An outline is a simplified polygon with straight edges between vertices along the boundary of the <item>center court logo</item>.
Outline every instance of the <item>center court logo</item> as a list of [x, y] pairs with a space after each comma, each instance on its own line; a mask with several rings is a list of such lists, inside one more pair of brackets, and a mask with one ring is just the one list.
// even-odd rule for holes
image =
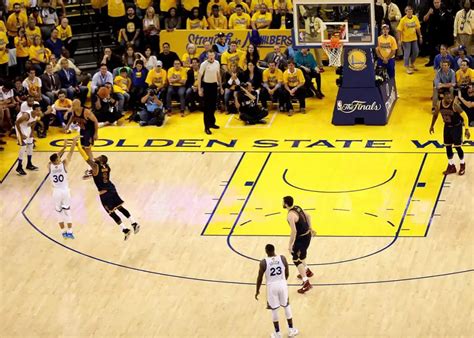
[[352, 113], [355, 111], [376, 111], [381, 110], [382, 106], [374, 101], [374, 102], [370, 104], [365, 101], [361, 101], [355, 100], [350, 103], [344, 103], [340, 100], [338, 100], [336, 104], [337, 109], [343, 113], [348, 114]]

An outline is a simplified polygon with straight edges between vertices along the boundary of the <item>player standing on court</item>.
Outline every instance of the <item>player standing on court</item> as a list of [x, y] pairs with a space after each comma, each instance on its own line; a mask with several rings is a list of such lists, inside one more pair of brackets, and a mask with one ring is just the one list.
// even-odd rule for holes
[[[40, 119], [42, 115], [40, 105], [34, 101], [33, 97], [29, 96], [27, 99], [28, 104], [27, 109], [24, 109], [22, 104], [22, 111], [17, 116], [15, 124], [15, 128], [17, 136], [18, 144], [20, 147], [16, 172], [21, 176], [27, 175], [23, 169], [22, 164], [26, 152], [27, 155], [27, 165], [25, 169], [35, 171], [39, 168], [33, 165], [32, 160], [34, 141], [33, 134], [34, 126]], [[29, 110], [28, 107], [32, 107]]]
[[283, 197], [283, 207], [288, 210], [287, 220], [291, 230], [289, 245], [289, 250], [292, 255], [292, 259], [300, 274], [297, 277], [303, 281], [302, 287], [297, 292], [303, 294], [312, 288], [308, 278], [312, 277], [313, 275], [312, 271], [308, 268], [305, 261], [307, 254], [307, 250], [310, 244], [312, 235], [316, 233], [311, 226], [310, 217], [300, 206], [294, 206], [294, 199], [290, 196]]
[[261, 285], [262, 285], [263, 276], [265, 273], [267, 289], [267, 302], [272, 312], [272, 318], [275, 330], [275, 332], [271, 336], [277, 338], [281, 336], [278, 318], [278, 309], [280, 306], [284, 308], [289, 328], [288, 336], [292, 337], [295, 336], [299, 333], [297, 329], [293, 327], [292, 314], [291, 307], [289, 303], [287, 279], [288, 279], [289, 273], [288, 264], [284, 255], [275, 255], [275, 247], [271, 244], [266, 244], [265, 250], [268, 257], [261, 260], [257, 279], [255, 299], [258, 300]]
[[[60, 221], [59, 220], [59, 225], [62, 231], [62, 235], [64, 239], [74, 239], [72, 227], [72, 218], [70, 212], [71, 199], [68, 181], [67, 167], [71, 160], [79, 136], [73, 139], [67, 158], [63, 160], [61, 158], [68, 144], [66, 140], [62, 149], [57, 153], [52, 154], [50, 157], [50, 161], [48, 164], [49, 175], [53, 188], [53, 197], [55, 204], [55, 208], [58, 213]], [[65, 223], [67, 223], [67, 230], [65, 227]]]
[[464, 153], [462, 147], [463, 122], [464, 124], [466, 138], [470, 139], [469, 124], [467, 115], [453, 99], [453, 94], [448, 90], [444, 91], [443, 99], [437, 105], [433, 116], [430, 128], [430, 134], [434, 133], [434, 126], [440, 112], [444, 123], [443, 141], [445, 146], [448, 159], [448, 168], [442, 173], [445, 175], [456, 173], [457, 171], [453, 158], [454, 156], [453, 145], [457, 152], [460, 160], [460, 168], [458, 174], [463, 176], [465, 173], [465, 168]]

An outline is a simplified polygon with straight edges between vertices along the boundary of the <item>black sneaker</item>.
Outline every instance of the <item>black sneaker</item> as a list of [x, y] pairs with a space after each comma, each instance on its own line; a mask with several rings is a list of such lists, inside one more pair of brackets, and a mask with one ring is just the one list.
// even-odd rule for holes
[[122, 230], [122, 231], [124, 234], [125, 235], [124, 240], [126, 241], [130, 235], [131, 233], [130, 229], [126, 229], [128, 228]]
[[26, 168], [27, 170], [36, 171], [39, 169], [39, 168], [35, 166], [31, 163], [27, 165]]
[[133, 230], [134, 230], [134, 234], [137, 234], [138, 233], [140, 229], [140, 225], [139, 224], [135, 222], [135, 223], [132, 224]]
[[23, 170], [23, 168], [22, 167], [18, 167], [16, 170], [17, 174], [21, 176], [24, 176], [28, 174]]

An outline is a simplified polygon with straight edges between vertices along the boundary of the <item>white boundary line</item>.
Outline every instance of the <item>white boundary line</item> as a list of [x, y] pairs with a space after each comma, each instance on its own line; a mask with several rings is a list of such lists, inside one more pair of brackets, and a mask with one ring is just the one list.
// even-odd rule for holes
[[225, 128], [234, 129], [243, 128], [247, 128], [262, 129], [269, 128], [272, 126], [274, 119], [275, 119], [278, 112], [279, 111], [274, 111], [271, 118], [269, 122], [264, 125], [251, 125], [233, 126], [229, 125], [236, 114], [231, 114], [225, 126]]

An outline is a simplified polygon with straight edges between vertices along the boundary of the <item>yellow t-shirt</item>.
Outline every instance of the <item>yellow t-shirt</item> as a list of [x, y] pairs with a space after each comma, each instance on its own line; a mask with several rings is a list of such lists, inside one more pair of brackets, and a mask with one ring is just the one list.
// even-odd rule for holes
[[185, 10], [190, 11], [195, 7], [199, 7], [199, 0], [186, 0], [181, 2]]
[[185, 66], [185, 67], [189, 67], [192, 58], [198, 58], [199, 60], [199, 54], [195, 53], [194, 54], [190, 54], [186, 52], [187, 53], [184, 53], [181, 59], [181, 60]]
[[21, 41], [18, 36], [14, 38], [14, 42], [16, 50], [16, 56], [19, 57], [28, 57], [29, 55], [29, 53], [28, 42], [26, 38], [21, 38]]
[[0, 32], [4, 32], [7, 33], [6, 25], [5, 24], [3, 20], [0, 20]]
[[397, 31], [401, 32], [401, 41], [404, 42], [410, 42], [415, 41], [417, 40], [417, 36], [416, 29], [420, 29], [420, 23], [417, 17], [414, 14], [410, 20], [407, 16], [402, 17], [397, 27]]
[[213, 15], [209, 16], [207, 20], [208, 22], [209, 29], [227, 29], [227, 19], [224, 15], [220, 14], [218, 18], [215, 18]]
[[229, 53], [229, 51], [225, 51], [221, 56], [221, 65], [229, 65], [234, 63], [238, 65], [240, 65], [240, 61], [242, 57], [243, 58], [242, 52], [237, 51], [234, 53]]
[[153, 0], [136, 0], [137, 7], [141, 9], [145, 10], [152, 5]]
[[17, 17], [15, 13], [10, 14], [8, 18], [6, 23], [6, 27], [8, 31], [8, 35], [11, 36], [17, 36], [17, 32], [20, 27], [22, 27], [26, 26], [28, 19], [26, 14], [22, 12]]
[[120, 75], [119, 75], [115, 77], [114, 82], [114, 91], [118, 93], [122, 93], [128, 92], [131, 84], [131, 79], [127, 77], [123, 77]]
[[269, 26], [272, 20], [272, 14], [268, 12], [264, 13], [266, 14], [261, 14], [260, 11], [257, 11], [252, 17], [252, 21], [256, 23], [256, 25], [257, 29], [262, 27], [265, 25]]
[[35, 36], [39, 36], [40, 38], [42, 37], [40, 28], [36, 26], [35, 27], [32, 31], [29, 27], [26, 27], [25, 32], [25, 34], [27, 38], [28, 44], [31, 45]]
[[57, 99], [54, 103], [55, 109], [58, 110], [62, 111], [65, 110], [65, 111], [72, 108], [72, 100], [66, 98], [63, 100]]
[[0, 64], [4, 64], [8, 63], [9, 59], [9, 54], [7, 48], [6, 49], [8, 42], [8, 38], [5, 32], [0, 32]]
[[170, 8], [175, 7], [173, 8], [177, 8], [177, 0], [161, 0], [160, 5], [160, 11], [163, 12], [168, 12]]
[[91, 7], [94, 9], [99, 9], [105, 7], [107, 4], [107, 0], [91, 0]]
[[55, 28], [58, 30], [58, 35], [59, 39], [63, 40], [63, 41], [71, 37], [72, 37], [72, 32], [70, 24], [69, 26], [68, 24], [66, 28], [64, 28], [60, 25]]
[[22, 13], [25, 9], [30, 7], [30, 0], [10, 0], [9, 3], [8, 7], [8, 11], [11, 12], [13, 11], [13, 7], [16, 3], [20, 4], [20, 5], [22, 9]]
[[226, 1], [224, 0], [219, 0], [218, 3], [215, 3], [215, 1], [210, 1], [208, 5], [207, 6], [207, 10], [206, 12], [208, 17], [210, 17], [212, 12], [212, 6], [217, 5], [219, 6], [219, 13], [225, 15], [223, 14], [227, 14], [228, 9], [228, 5]]
[[291, 73], [290, 72], [289, 70], [286, 70], [283, 75], [283, 81], [288, 87], [293, 88], [301, 84], [304, 84], [305, 80], [304, 76], [301, 70], [297, 68], [295, 68], [295, 72]]
[[[177, 70], [173, 67], [168, 70], [167, 78], [171, 86], [183, 86], [187, 79], [187, 70], [182, 67], [181, 66], [180, 70]], [[172, 83], [171, 84], [170, 79], [181, 79], [183, 82], [183, 84], [177, 83], [178, 82]]]
[[250, 25], [250, 17], [248, 14], [244, 13], [243, 12], [241, 16], [239, 16], [235, 13], [230, 16], [229, 21], [229, 29], [247, 29]]
[[456, 80], [458, 84], [465, 85], [470, 84], [474, 79], [474, 70], [470, 68], [468, 68], [466, 72], [463, 72], [460, 68], [457, 72], [456, 70]]
[[200, 29], [204, 29], [208, 27], [208, 26], [207, 22], [205, 18], [201, 19], [192, 19], [188, 18], [186, 22], [186, 28], [187, 30]]
[[[234, 13], [237, 3], [234, 2], [236, 1], [232, 1], [228, 6], [227, 8], [228, 12], [227, 11], [228, 15], [230, 15]], [[250, 13], [250, 9], [248, 5], [243, 1], [242, 0], [240, 4], [241, 4], [245, 13]]]
[[282, 83], [283, 81], [283, 73], [280, 69], [276, 68], [274, 73], [272, 73], [269, 68], [265, 69], [262, 76], [263, 76], [263, 80], [264, 84], [266, 82], [270, 88], [271, 88], [275, 87], [278, 83]]
[[120, 17], [125, 16], [126, 12], [125, 11], [125, 6], [123, 0], [109, 0], [108, 3], [108, 16], [113, 17]]
[[273, 5], [271, 0], [252, 0], [250, 7], [251, 12], [259, 10], [259, 6], [262, 4], [265, 4], [268, 10], [269, 10], [273, 9]]
[[[383, 58], [387, 58], [390, 54], [391, 52], [396, 50], [397, 48], [397, 44], [395, 38], [389, 34], [386, 38], [382, 35], [381, 34], [378, 38], [378, 44], [377, 49], [378, 47], [379, 52]], [[392, 59], [394, 56], [393, 54]]]
[[276, 10], [280, 10], [285, 9], [288, 11], [292, 11], [293, 9], [293, 5], [291, 1], [292, 0], [286, 0], [286, 1], [283, 5], [279, 0], [275, 0], [273, 5], [273, 9]]
[[166, 84], [167, 78], [167, 74], [165, 70], [163, 69], [162, 68], [160, 72], [157, 72], [155, 68], [150, 71], [149, 72], [146, 79], [146, 83], [150, 86], [153, 84], [154, 85], [159, 89], [163, 88]]
[[[41, 45], [37, 46], [31, 45], [29, 48], [29, 56], [30, 60], [34, 60], [32, 59], [34, 58], [38, 59], [41, 62], [46, 62], [49, 57], [52, 53], [48, 49]], [[34, 63], [38, 63], [38, 61], [32, 61]]]

